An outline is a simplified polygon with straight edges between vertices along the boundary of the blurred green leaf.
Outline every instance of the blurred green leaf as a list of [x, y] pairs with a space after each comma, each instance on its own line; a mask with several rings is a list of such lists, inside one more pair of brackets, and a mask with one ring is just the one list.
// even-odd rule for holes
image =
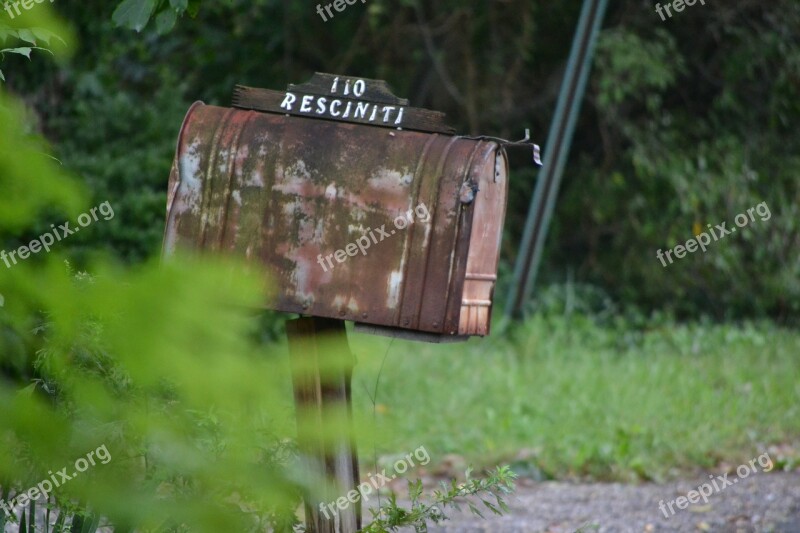
[[172, 30], [175, 25], [177, 18], [176, 12], [172, 9], [168, 8], [159, 13], [156, 18], [156, 25], [158, 33], [165, 34]]
[[30, 59], [30, 55], [33, 49], [34, 48], [28, 47], [20, 47], [18, 48], [0, 49], [0, 54], [5, 53], [10, 53], [23, 55], [29, 59]]
[[147, 24], [151, 17], [156, 7], [156, 0], [123, 0], [117, 7], [114, 12], [112, 18], [117, 25], [141, 32]]

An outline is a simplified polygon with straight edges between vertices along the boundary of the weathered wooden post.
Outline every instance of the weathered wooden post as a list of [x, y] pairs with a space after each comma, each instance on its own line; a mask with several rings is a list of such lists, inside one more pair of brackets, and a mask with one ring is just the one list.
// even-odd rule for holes
[[[276, 292], [264, 307], [305, 316], [287, 323], [297, 399], [299, 444], [319, 474], [335, 478], [343, 496], [355, 490], [359, 480], [356, 455], [349, 430], [351, 360], [343, 320], [355, 321], [357, 330], [433, 342], [488, 335], [507, 194], [506, 140], [455, 136], [442, 113], [410, 107], [408, 101], [394, 96], [385, 82], [317, 73], [309, 82], [281, 91], [236, 87], [232, 109], [194, 103], [184, 120], [169, 184], [165, 253], [184, 247], [239, 256], [263, 265]], [[325, 502], [305, 501], [308, 531], [353, 532], [360, 526], [360, 510], [356, 504], [337, 520], [320, 513], [319, 503], [332, 503], [337, 497]], [[328, 351], [343, 354], [333, 371]], [[338, 407], [339, 416], [329, 423], [330, 407]]]
[[[305, 512], [308, 530], [322, 533], [354, 532], [361, 528], [361, 500], [342, 509], [332, 507], [338, 499], [359, 484], [359, 473], [356, 449], [353, 440], [351, 402], [352, 355], [349, 350], [344, 321], [312, 317], [305, 317], [287, 321], [286, 326], [292, 363], [298, 430], [298, 445], [309, 472], [325, 474], [325, 479], [333, 479], [340, 492], [332, 492], [326, 486], [321, 500], [306, 497]], [[331, 410], [340, 416], [330, 419]]]

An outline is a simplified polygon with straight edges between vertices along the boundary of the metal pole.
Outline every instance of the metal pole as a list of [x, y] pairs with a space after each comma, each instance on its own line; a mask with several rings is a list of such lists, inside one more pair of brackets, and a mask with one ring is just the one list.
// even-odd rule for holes
[[520, 316], [524, 304], [530, 298], [536, 279], [546, 238], [578, 115], [585, 91], [598, 34], [609, 0], [585, 0], [572, 46], [565, 76], [561, 87], [556, 110], [547, 139], [544, 161], [529, 209], [519, 254], [515, 265], [513, 282], [505, 311], [505, 316]]

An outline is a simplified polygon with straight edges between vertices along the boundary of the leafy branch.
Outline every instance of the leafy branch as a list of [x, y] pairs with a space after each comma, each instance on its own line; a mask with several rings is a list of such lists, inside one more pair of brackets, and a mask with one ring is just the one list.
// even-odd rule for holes
[[[487, 479], [475, 479], [471, 477], [472, 469], [467, 469], [464, 484], [452, 479], [451, 483], [441, 482], [442, 490], [435, 490], [431, 503], [422, 503], [423, 489], [421, 481], [409, 481], [409, 495], [412, 507], [408, 510], [398, 506], [395, 495], [390, 495], [388, 503], [378, 509], [369, 509], [374, 520], [360, 531], [366, 533], [390, 533], [401, 527], [413, 527], [417, 533], [427, 532], [427, 522], [437, 524], [448, 519], [443, 510], [450, 506], [460, 511], [458, 500], [477, 496], [485, 508], [497, 515], [510, 512], [503, 498], [515, 491], [514, 481], [518, 476], [507, 466], [501, 466], [490, 472]], [[482, 512], [473, 502], [467, 499], [467, 505], [472, 513], [484, 519]]]
[[200, 0], [123, 0], [114, 11], [112, 18], [116, 25], [141, 32], [155, 14], [157, 31], [162, 34], [166, 33], [174, 27], [178, 17], [187, 12], [191, 17], [195, 17], [199, 9]]
[[[44, 28], [37, 27], [29, 28], [13, 29], [8, 26], [0, 24], [0, 43], [4, 44], [9, 39], [21, 41], [30, 46], [19, 46], [7, 48], [0, 48], [0, 58], [4, 59], [6, 53], [22, 55], [30, 60], [32, 50], [41, 50], [54, 55], [52, 50], [49, 47], [52, 40], [57, 39], [66, 45], [63, 39], [54, 33]], [[0, 81], [5, 81], [5, 77], [1, 69], [0, 72]], [[39, 43], [43, 43], [48, 46], [39, 46]]]

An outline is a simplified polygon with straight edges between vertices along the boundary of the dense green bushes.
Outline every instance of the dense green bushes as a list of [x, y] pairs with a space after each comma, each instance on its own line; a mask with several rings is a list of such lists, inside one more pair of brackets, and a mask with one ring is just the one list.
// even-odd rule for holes
[[[586, 237], [574, 239], [575, 227], [554, 234], [578, 241], [592, 260], [582, 263], [579, 277], [592, 279], [611, 289], [622, 300], [675, 308], [680, 314], [708, 313], [718, 317], [771, 315], [785, 319], [800, 312], [800, 229], [798, 225], [800, 204], [798, 138], [791, 124], [800, 119], [797, 84], [790, 90], [787, 80], [800, 74], [800, 41], [791, 28], [800, 22], [798, 5], [779, 2], [769, 8], [717, 8], [695, 11], [663, 29], [647, 32], [632, 28], [607, 31], [599, 53], [593, 101], [598, 113], [598, 131], [604, 146], [604, 167], [598, 172], [592, 159], [584, 158], [576, 181], [566, 188], [563, 205], [567, 211], [561, 219], [582, 219]], [[723, 221], [733, 227], [735, 215], [765, 201], [773, 215], [713, 244], [705, 254], [697, 253], [665, 268], [656, 259], [656, 250], [670, 248]], [[555, 244], [552, 251], [563, 261], [569, 260]]]

